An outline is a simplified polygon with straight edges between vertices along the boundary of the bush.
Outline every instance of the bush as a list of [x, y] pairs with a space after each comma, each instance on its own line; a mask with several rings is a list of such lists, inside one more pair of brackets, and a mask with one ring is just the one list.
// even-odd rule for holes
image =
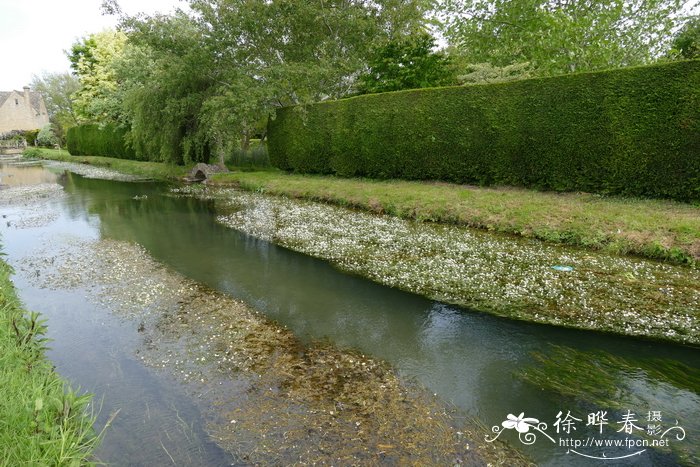
[[127, 145], [125, 140], [126, 130], [122, 128], [111, 125], [100, 126], [92, 124], [86, 124], [69, 128], [66, 135], [67, 146], [70, 154], [75, 156], [84, 155], [109, 157], [134, 160], [137, 159], [135, 152]]
[[50, 124], [47, 124], [39, 131], [36, 140], [36, 144], [43, 147], [47, 147], [52, 148], [59, 143], [59, 139], [55, 134]]
[[36, 142], [39, 132], [39, 130], [28, 130], [23, 133], [23, 136], [29, 146], [33, 146], [37, 143]]
[[41, 149], [39, 148], [33, 147], [29, 147], [22, 152], [23, 156], [29, 158], [39, 158], [41, 157], [43, 153]]
[[364, 176], [378, 178], [436, 179], [459, 183], [519, 185], [532, 188], [562, 191], [582, 191], [691, 200], [700, 200], [700, 60], [486, 85], [427, 89], [361, 96], [298, 108], [279, 109], [268, 130], [270, 161], [278, 168], [306, 173], [332, 173], [344, 176]]

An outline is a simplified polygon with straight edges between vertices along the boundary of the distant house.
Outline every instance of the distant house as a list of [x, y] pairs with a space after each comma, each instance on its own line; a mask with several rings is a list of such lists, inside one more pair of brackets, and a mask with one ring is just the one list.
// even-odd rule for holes
[[40, 129], [44, 126], [49, 123], [49, 118], [45, 103], [42, 96], [39, 92], [32, 92], [29, 87], [25, 86], [22, 92], [18, 91], [0, 92], [0, 133], [3, 133], [14, 130], [31, 130]]

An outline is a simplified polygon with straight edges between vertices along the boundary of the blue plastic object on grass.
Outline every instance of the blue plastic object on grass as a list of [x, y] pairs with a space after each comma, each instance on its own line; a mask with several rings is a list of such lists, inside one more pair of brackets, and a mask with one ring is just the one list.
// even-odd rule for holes
[[556, 265], [555, 266], [551, 266], [551, 268], [558, 271], [567, 272], [573, 271], [574, 268], [572, 266]]

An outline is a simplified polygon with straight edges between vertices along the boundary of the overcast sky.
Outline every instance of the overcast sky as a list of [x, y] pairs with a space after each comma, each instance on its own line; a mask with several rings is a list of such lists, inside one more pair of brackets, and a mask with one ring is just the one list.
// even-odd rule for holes
[[[69, 70], [69, 63], [64, 52], [79, 38], [91, 33], [100, 31], [116, 24], [116, 18], [101, 15], [101, 0], [0, 0], [0, 91], [19, 90], [30, 83], [33, 74], [40, 74], [44, 71], [61, 72]], [[186, 3], [179, 0], [119, 0], [120, 5], [125, 13], [132, 15], [138, 13], [170, 12], [177, 7], [186, 8]]]

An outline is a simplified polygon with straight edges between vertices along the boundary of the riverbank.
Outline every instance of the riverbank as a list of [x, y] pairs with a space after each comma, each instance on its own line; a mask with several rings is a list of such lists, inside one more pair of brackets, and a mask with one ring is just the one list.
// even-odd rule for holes
[[73, 156], [69, 154], [67, 150], [60, 150], [41, 148], [33, 148], [25, 152], [25, 158], [37, 157], [42, 159], [86, 165], [110, 169], [116, 171], [126, 174], [133, 175], [143, 179], [149, 179], [159, 181], [181, 181], [187, 174], [189, 170], [185, 167], [163, 163], [143, 161], [138, 161], [96, 156]]
[[[207, 183], [218, 186], [236, 186], [245, 190], [316, 201], [419, 221], [459, 225], [540, 240], [552, 244], [564, 244], [619, 255], [631, 255], [700, 268], [700, 206], [670, 201], [608, 197], [584, 193], [563, 193], [541, 192], [517, 188], [489, 188], [439, 183], [388, 180], [344, 179], [326, 176], [296, 175], [275, 171], [235, 172], [216, 175]], [[87, 156], [74, 157], [63, 151], [41, 149], [35, 153], [43, 158], [106, 167], [123, 172], [159, 180], [181, 180], [188, 172], [187, 168], [160, 163], [146, 162]]]
[[78, 394], [66, 386], [44, 355], [47, 343], [44, 337], [45, 327], [39, 315], [25, 311], [19, 302], [10, 278], [12, 270], [4, 261], [0, 260], [0, 393], [4, 395], [0, 400], [0, 465], [83, 465], [91, 461], [91, 454], [99, 439], [92, 429], [93, 420], [88, 407], [92, 396]]
[[247, 190], [323, 202], [413, 220], [460, 225], [541, 240], [549, 243], [569, 245], [616, 254], [633, 255], [696, 267], [700, 267], [700, 207], [671, 201], [621, 198], [582, 193], [554, 193], [507, 187], [489, 188], [433, 182], [420, 182], [393, 180], [386, 181], [289, 174], [277, 172], [234, 172], [214, 175], [211, 185], [234, 185]]
[[[347, 185], [357, 193], [367, 186], [373, 187], [365, 194], [371, 205], [373, 192], [380, 196], [384, 186], [396, 184], [399, 191], [406, 184], [431, 190], [432, 185], [407, 182], [384, 182], [340, 180], [323, 177], [302, 177], [276, 173], [232, 173], [212, 185], [193, 185], [176, 193], [216, 199], [220, 222], [237, 230], [330, 262], [340, 269], [369, 278], [377, 282], [445, 302], [514, 319], [561, 326], [657, 339], [695, 345], [700, 344], [700, 268], [657, 262], [588, 248], [574, 248], [556, 243], [499, 234], [453, 223], [419, 222], [395, 216], [350, 209], [296, 198], [312, 197], [309, 190], [300, 196], [264, 196], [259, 192], [279, 194], [303, 190], [303, 182], [318, 181], [315, 190], [333, 191], [335, 184]], [[671, 231], [694, 231], [700, 219], [693, 216], [699, 207], [656, 201], [631, 201], [592, 198], [577, 209], [593, 216], [600, 210], [599, 221], [613, 214], [592, 207], [602, 202], [619, 210], [628, 203], [627, 223], [650, 237], [662, 230], [662, 212], [669, 212], [666, 225], [677, 226]], [[583, 195], [558, 195], [526, 192], [540, 203], [539, 215], [545, 215], [546, 196], [565, 199]], [[420, 206], [430, 195], [410, 198], [414, 206]], [[126, 161], [125, 167], [141, 171], [140, 162]], [[437, 185], [438, 191], [444, 188], [456, 195], [458, 187]], [[461, 187], [468, 199], [471, 189]], [[516, 199], [517, 189], [507, 198]], [[650, 218], [648, 231], [643, 220]], [[247, 190], [232, 189], [231, 184]], [[320, 188], [327, 182], [332, 188]], [[693, 245], [696, 236], [689, 234]]]

